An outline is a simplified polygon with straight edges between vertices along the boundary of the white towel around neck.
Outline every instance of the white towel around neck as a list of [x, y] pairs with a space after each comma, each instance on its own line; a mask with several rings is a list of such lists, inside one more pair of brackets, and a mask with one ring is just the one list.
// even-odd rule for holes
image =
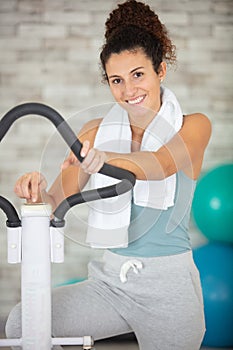
[[[88, 225], [86, 241], [91, 247], [100, 248], [105, 248], [128, 247], [128, 227], [130, 222], [132, 191], [116, 197], [107, 199], [103, 199], [89, 203], [89, 210]], [[161, 86], [161, 94], [162, 104], [160, 110], [145, 131], [143, 137], [140, 151], [157, 151], [161, 146], [165, 144], [178, 132], [182, 125], [183, 119], [183, 115], [179, 104], [174, 94], [167, 88]], [[128, 115], [125, 109], [116, 103], [102, 120], [96, 135], [94, 147], [106, 151], [121, 153], [130, 153], [132, 137]], [[176, 175], [173, 175], [163, 180], [155, 181], [147, 181], [137, 180], [133, 190], [133, 198], [136, 205], [165, 210], [174, 205], [174, 199], [176, 187]], [[91, 187], [96, 188], [107, 186], [120, 181], [97, 173], [91, 176]]]

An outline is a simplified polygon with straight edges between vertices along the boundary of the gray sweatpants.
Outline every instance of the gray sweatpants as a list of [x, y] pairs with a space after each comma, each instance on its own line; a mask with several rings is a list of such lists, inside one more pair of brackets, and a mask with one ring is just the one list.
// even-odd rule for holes
[[[102, 261], [94, 261], [89, 264], [89, 280], [77, 284], [56, 288], [53, 292], [52, 299], [53, 303], [52, 314], [53, 336], [59, 337], [65, 336], [76, 337], [90, 334], [96, 340], [134, 331], [137, 338], [140, 350], [199, 350], [205, 330], [202, 293], [200, 285], [199, 274], [194, 264], [191, 252], [171, 256], [148, 258], [125, 257], [106, 251]], [[20, 303], [12, 311], [9, 316], [6, 327], [7, 337], [20, 337], [21, 332], [20, 317]], [[120, 274], [127, 279], [123, 284], [120, 278]], [[138, 268], [140, 262], [142, 269]]]

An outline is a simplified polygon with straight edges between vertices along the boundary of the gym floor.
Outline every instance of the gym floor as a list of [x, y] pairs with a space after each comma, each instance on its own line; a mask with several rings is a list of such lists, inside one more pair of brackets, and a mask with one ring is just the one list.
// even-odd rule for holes
[[[95, 350], [139, 350], [139, 348], [135, 340], [131, 339], [132, 340], [119, 340], [115, 339], [117, 340], [111, 340], [99, 341], [95, 342]], [[212, 348], [202, 347], [201, 350], [233, 350], [233, 348]], [[64, 349], [69, 350], [78, 350], [78, 348], [76, 347], [64, 347]]]
[[[123, 336], [117, 337], [106, 339], [107, 340], [96, 341], [94, 345], [95, 350], [139, 350], [139, 348], [136, 341], [134, 336], [132, 335], [127, 335]], [[76, 350], [80, 349], [81, 350], [83, 348], [80, 346], [63, 346], [64, 350]], [[233, 350], [233, 348], [216, 348], [202, 347], [201, 350]], [[8, 350], [11, 348], [7, 347], [3, 347], [5, 348], [0, 348], [2, 350]], [[0, 337], [1, 338], [5, 337], [2, 333]]]
[[[132, 335], [126, 335], [124, 336], [116, 337], [107, 339], [107, 340], [96, 341], [94, 345], [96, 350], [139, 350], [139, 348], [136, 341], [134, 336]], [[202, 347], [201, 350], [233, 350], [233, 348], [216, 348]], [[78, 350], [78, 347], [73, 347], [67, 346], [63, 348], [66, 350]], [[192, 349], [188, 349], [186, 350], [190, 350]]]
[[[99, 341], [95, 342], [95, 350], [139, 350], [139, 348], [137, 344], [134, 340], [107, 340], [103, 341]], [[233, 350], [233, 348], [212, 348], [202, 347], [201, 350]], [[66, 346], [68, 347], [64, 347], [65, 350], [78, 350], [78, 347], [70, 347]], [[80, 349], [81, 350], [81, 346]]]

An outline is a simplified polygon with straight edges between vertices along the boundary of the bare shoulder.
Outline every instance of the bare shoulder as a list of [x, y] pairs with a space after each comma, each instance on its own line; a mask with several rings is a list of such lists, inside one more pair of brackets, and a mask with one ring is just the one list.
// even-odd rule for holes
[[184, 120], [184, 124], [187, 124], [188, 127], [197, 128], [201, 127], [202, 128], [206, 129], [207, 132], [211, 132], [211, 123], [209, 118], [205, 115], [201, 113], [192, 113], [194, 114], [185, 115]]
[[197, 179], [200, 173], [204, 156], [205, 150], [209, 142], [211, 135], [211, 123], [208, 117], [201, 113], [194, 113], [185, 116], [184, 118], [183, 125], [179, 133], [182, 138], [187, 149], [189, 154], [189, 160], [188, 164], [184, 165], [183, 170], [186, 174], [188, 176], [194, 179]]
[[186, 133], [186, 135], [192, 136], [192, 140], [194, 138], [200, 139], [198, 140], [203, 142], [200, 143], [207, 144], [211, 135], [211, 133], [212, 129], [210, 119], [205, 115], [201, 113], [192, 113], [194, 114], [185, 115], [184, 119], [183, 128], [182, 128], [184, 133]]
[[78, 136], [81, 142], [82, 142], [85, 140], [89, 140], [92, 146], [94, 143], [95, 137], [98, 130], [99, 126], [103, 119], [104, 118], [96, 118], [98, 119], [93, 119], [84, 124], [81, 130], [80, 131]]

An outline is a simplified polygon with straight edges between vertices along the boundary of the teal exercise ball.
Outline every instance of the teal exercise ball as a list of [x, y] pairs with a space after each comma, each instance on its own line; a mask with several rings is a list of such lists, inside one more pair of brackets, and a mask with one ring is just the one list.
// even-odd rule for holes
[[204, 308], [206, 325], [206, 331], [202, 345], [209, 347], [233, 347], [233, 246], [229, 244], [211, 242], [201, 247], [199, 247], [193, 250], [194, 261], [199, 271], [203, 293]]
[[225, 164], [217, 167], [204, 174], [197, 183], [192, 206], [192, 215], [195, 223], [198, 228], [207, 239], [210, 240], [222, 242], [233, 243], [233, 163], [231, 164]]

